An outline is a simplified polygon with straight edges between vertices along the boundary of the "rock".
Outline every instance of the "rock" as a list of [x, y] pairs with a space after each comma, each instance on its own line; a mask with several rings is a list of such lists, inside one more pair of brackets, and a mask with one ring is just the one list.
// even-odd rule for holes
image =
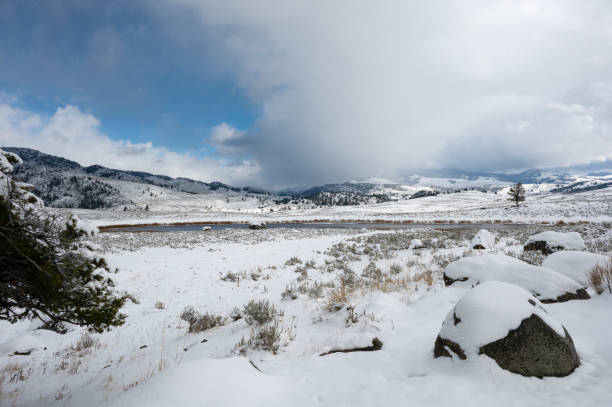
[[481, 250], [486, 249], [490, 249], [494, 247], [495, 240], [495, 236], [485, 229], [480, 229], [472, 240], [471, 244], [473, 249]]
[[202, 231], [211, 231], [212, 229], [212, 227], [210, 226], [204, 226], [202, 229]]
[[554, 252], [553, 251], [552, 248], [549, 248], [546, 241], [534, 241], [527, 243], [524, 247], [524, 251], [540, 251], [543, 255], [548, 255]]
[[262, 221], [263, 222], [253, 222], [249, 223], [248, 228], [252, 230], [261, 230], [266, 229], [266, 223]]
[[509, 332], [506, 337], [482, 347], [481, 352], [495, 360], [503, 369], [526, 376], [534, 376], [538, 377], [551, 376], [563, 377], [572, 373], [580, 364], [572, 338], [564, 327], [564, 335], [560, 335], [551, 328], [540, 318], [536, 314], [522, 321], [518, 328]]
[[552, 231], [546, 231], [529, 237], [524, 246], [524, 250], [527, 251], [537, 250], [547, 255], [559, 250], [585, 250], [585, 244], [579, 233], [575, 232], [569, 232], [565, 233]]
[[451, 357], [453, 353], [462, 360], [486, 355], [494, 360], [502, 368], [524, 376], [555, 376], [560, 377], [569, 375], [581, 364], [570, 335], [563, 326], [550, 317], [539, 301], [524, 289], [511, 284], [495, 281], [488, 281], [477, 286], [464, 295], [446, 317], [435, 343], [434, 357]]
[[542, 266], [553, 270], [575, 280], [584, 287], [589, 286], [589, 272], [597, 265], [603, 266], [612, 259], [605, 255], [580, 251], [560, 251], [550, 255], [543, 261]]
[[319, 356], [324, 356], [335, 353], [340, 353], [338, 352], [345, 353], [355, 352], [368, 351], [377, 351], [382, 349], [383, 343], [375, 336], [372, 340], [372, 344], [368, 346], [352, 348], [344, 349], [333, 349], [323, 353]]
[[561, 274], [547, 268], [531, 265], [513, 257], [497, 254], [484, 254], [479, 256], [465, 257], [451, 263], [445, 268], [443, 278], [446, 286], [454, 284], [463, 285], [470, 287], [486, 281], [500, 281], [514, 284], [527, 290], [541, 301], [546, 303], [567, 301], [574, 299], [586, 299], [591, 298], [582, 286], [575, 281]]

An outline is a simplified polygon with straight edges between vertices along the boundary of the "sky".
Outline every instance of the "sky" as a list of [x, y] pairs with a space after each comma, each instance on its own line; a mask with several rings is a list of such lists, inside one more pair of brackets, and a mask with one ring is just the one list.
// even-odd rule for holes
[[0, 0], [0, 145], [29, 147], [75, 160], [83, 165], [97, 165], [274, 189], [306, 187], [319, 184], [371, 178], [398, 179], [430, 171], [450, 173], [511, 172], [527, 169], [604, 163], [612, 160], [612, 5], [611, 1], [484, 1], [326, 1], [238, 0], [232, 1], [180, 0], [83, 1], [77, 0]]

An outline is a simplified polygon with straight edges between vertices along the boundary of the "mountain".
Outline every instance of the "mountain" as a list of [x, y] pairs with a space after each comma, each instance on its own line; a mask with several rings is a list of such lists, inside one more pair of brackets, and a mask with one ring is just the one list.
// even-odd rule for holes
[[[28, 148], [2, 147], [3, 150], [18, 154], [23, 159], [23, 164], [15, 167], [13, 175], [15, 180], [29, 183], [35, 186], [35, 193], [44, 201], [47, 206], [62, 207], [85, 208], [89, 209], [119, 207], [141, 207], [123, 187], [127, 183], [155, 186], [178, 192], [193, 194], [209, 194], [215, 192], [225, 193], [233, 195], [270, 195], [268, 192], [250, 187], [238, 188], [218, 182], [207, 183], [186, 178], [176, 178], [137, 171], [127, 171], [107, 168], [99, 165], [95, 165], [84, 167], [76, 162]], [[141, 192], [145, 194], [145, 188]], [[118, 183], [112, 181], [123, 181]], [[153, 194], [150, 190], [146, 192]]]
[[571, 193], [612, 187], [612, 173], [603, 165], [596, 166], [597, 172], [592, 172], [594, 167], [582, 168], [584, 176], [575, 168], [531, 169], [512, 174], [494, 173], [430, 173], [426, 176], [414, 175], [397, 182], [381, 178], [322, 185], [309, 188], [301, 192], [289, 192], [274, 194], [261, 189], [249, 187], [236, 187], [219, 182], [203, 182], [185, 178], [175, 178], [138, 171], [127, 171], [108, 168], [98, 165], [84, 167], [73, 161], [26, 148], [3, 147], [4, 150], [18, 154], [23, 160], [23, 164], [15, 167], [14, 179], [35, 185], [35, 194], [41, 197], [47, 206], [96, 209], [101, 208], [146, 209], [150, 206], [152, 210], [192, 210], [232, 208], [238, 210], [273, 210], [274, 205], [314, 206], [329, 206], [358, 205], [419, 198], [468, 190], [497, 191], [517, 182], [525, 184], [528, 193]]

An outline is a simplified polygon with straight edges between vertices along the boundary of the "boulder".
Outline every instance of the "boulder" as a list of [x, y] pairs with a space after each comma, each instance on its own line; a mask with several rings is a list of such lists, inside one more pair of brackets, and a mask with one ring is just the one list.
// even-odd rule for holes
[[262, 221], [260, 222], [250, 222], [248, 226], [249, 229], [254, 230], [261, 230], [266, 229], [266, 223]]
[[529, 251], [537, 250], [547, 255], [559, 250], [585, 250], [585, 244], [579, 233], [575, 232], [568, 232], [566, 233], [550, 231], [545, 231], [529, 237], [524, 246], [524, 250]]
[[604, 266], [609, 262], [611, 258], [605, 255], [580, 251], [559, 251], [550, 255], [543, 261], [542, 266], [551, 269], [576, 281], [584, 287], [589, 286], [589, 273], [596, 265]]
[[590, 298], [583, 286], [571, 279], [561, 274], [547, 268], [531, 265], [513, 257], [499, 254], [484, 254], [479, 256], [465, 257], [451, 263], [445, 268], [443, 278], [446, 285], [458, 284], [470, 287], [486, 281], [500, 281], [514, 284], [525, 289], [545, 303], [560, 302], [576, 299], [586, 299]]
[[435, 344], [434, 357], [450, 357], [454, 354], [461, 360], [478, 357], [485, 355], [493, 359], [502, 368], [517, 374], [540, 377], [549, 376], [561, 377], [569, 375], [581, 364], [571, 337], [565, 328], [551, 317], [538, 300], [525, 290], [512, 284], [495, 281], [489, 281], [478, 285], [463, 296], [445, 318]]
[[490, 249], [494, 247], [495, 241], [495, 236], [491, 233], [485, 229], [480, 229], [472, 240], [471, 245], [473, 249], [481, 250], [486, 249]]

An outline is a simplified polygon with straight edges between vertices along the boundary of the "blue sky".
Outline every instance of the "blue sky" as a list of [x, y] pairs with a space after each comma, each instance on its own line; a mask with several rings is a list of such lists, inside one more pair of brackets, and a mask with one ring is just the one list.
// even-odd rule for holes
[[[87, 6], [77, 1], [11, 1], [0, 2], [0, 53], [4, 62], [0, 64], [0, 89], [18, 96], [22, 105], [35, 112], [51, 114], [60, 106], [71, 104], [93, 113], [102, 121], [102, 128], [109, 137], [171, 146], [176, 152], [201, 151], [203, 139], [212, 127], [222, 122], [229, 122], [241, 128], [248, 128], [256, 119], [258, 107], [247, 100], [215, 58], [211, 37], [203, 29], [180, 45], [166, 33], [157, 17], [137, 2], [88, 1]], [[186, 13], [183, 17], [185, 24], [196, 24]]]
[[91, 0], [0, 0], [0, 144], [30, 147], [90, 164], [270, 188], [305, 187], [316, 184], [377, 177], [398, 180], [411, 175], [437, 171], [444, 174], [510, 172], [526, 169], [608, 163], [612, 160], [612, 3], [606, 0], [530, 1], [389, 1], [345, 0], [331, 1], [237, 0], [220, 2], [212, 0]]

